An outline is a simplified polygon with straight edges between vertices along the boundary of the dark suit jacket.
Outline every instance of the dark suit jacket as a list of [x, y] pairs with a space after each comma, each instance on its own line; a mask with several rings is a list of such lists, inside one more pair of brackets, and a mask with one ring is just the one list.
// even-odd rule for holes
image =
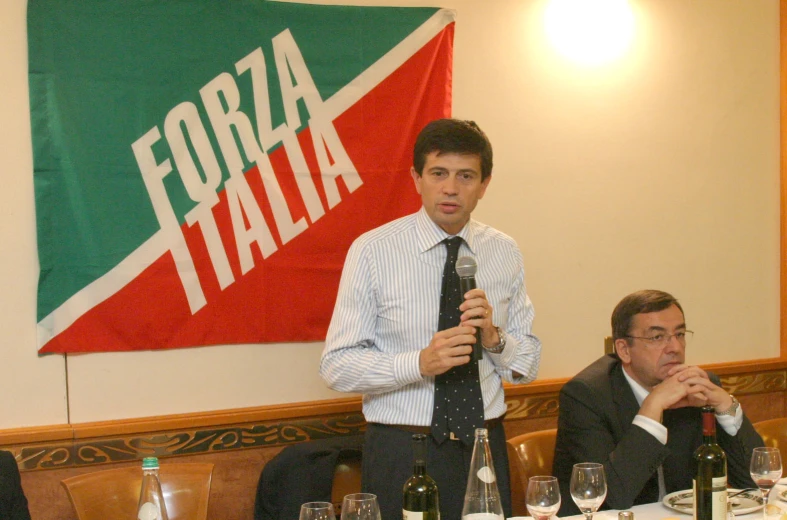
[[258, 484], [255, 505], [254, 520], [290, 520], [299, 517], [301, 505], [306, 502], [315, 501], [331, 502], [333, 479], [337, 462], [349, 457], [361, 458], [364, 435], [353, 436], [329, 438], [311, 441], [288, 446], [266, 464], [263, 469]]
[[30, 515], [28, 509], [28, 504], [21, 485], [21, 481], [17, 463], [13, 455], [9, 452], [0, 450], [0, 518], [7, 520], [30, 520]]
[[[663, 424], [668, 430], [668, 442], [664, 446], [648, 432], [632, 423], [640, 407], [624, 375], [621, 363], [617, 357], [609, 355], [597, 360], [564, 385], [560, 393], [560, 404], [553, 473], [559, 480], [562, 500], [559, 516], [580, 514], [570, 495], [570, 481], [573, 464], [580, 462], [598, 462], [604, 464], [608, 487], [608, 493], [603, 508], [626, 509], [634, 505], [658, 501], [657, 468], [662, 465], [667, 493], [691, 488], [694, 474], [692, 454], [702, 442], [701, 412], [699, 408], [691, 407], [664, 411]], [[727, 452], [728, 484], [734, 488], [756, 487], [749, 474], [749, 461], [754, 447], [763, 446], [763, 442], [746, 416], [736, 436], [731, 436], [717, 425], [717, 443]], [[718, 377], [708, 374], [714, 383], [719, 384]]]

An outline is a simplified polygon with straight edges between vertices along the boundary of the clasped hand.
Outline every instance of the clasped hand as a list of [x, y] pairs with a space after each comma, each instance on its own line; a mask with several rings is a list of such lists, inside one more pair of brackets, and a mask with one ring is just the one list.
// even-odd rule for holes
[[433, 336], [428, 346], [420, 352], [419, 365], [421, 374], [425, 376], [435, 376], [446, 372], [453, 367], [465, 364], [470, 361], [472, 353], [472, 347], [476, 342], [476, 329], [481, 329], [481, 337], [483, 345], [494, 345], [500, 341], [492, 320], [493, 310], [483, 290], [476, 288], [464, 294], [465, 300], [458, 309], [462, 312], [459, 326], [439, 331]]
[[[652, 391], [643, 403], [642, 409], [650, 408], [651, 413], [647, 414], [655, 419], [660, 420], [661, 412], [666, 409], [672, 409], [690, 406], [697, 407], [708, 405], [713, 406], [718, 414], [732, 406], [732, 398], [725, 390], [711, 381], [705, 371], [698, 367], [680, 364], [673, 367], [668, 371], [666, 379], [654, 387]], [[651, 414], [657, 412], [659, 416], [658, 419]]]

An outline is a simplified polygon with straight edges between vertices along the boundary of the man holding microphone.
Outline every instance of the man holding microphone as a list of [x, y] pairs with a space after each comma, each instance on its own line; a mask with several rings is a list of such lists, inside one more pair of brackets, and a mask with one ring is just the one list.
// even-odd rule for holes
[[[523, 259], [515, 242], [508, 236], [470, 218], [492, 179], [492, 146], [474, 122], [441, 118], [426, 125], [416, 140], [411, 175], [424, 204], [420, 211], [365, 233], [352, 244], [347, 256], [319, 373], [333, 390], [363, 394], [363, 412], [368, 423], [364, 445], [362, 490], [377, 494], [383, 520], [399, 518], [402, 513], [402, 485], [412, 473], [412, 433], [429, 434], [427, 470], [439, 487], [441, 516], [446, 520], [460, 519], [476, 428], [487, 427], [505, 516], [511, 516], [507, 454], [502, 419], [506, 410], [502, 382], [527, 383], [536, 378], [540, 359], [540, 342], [531, 332], [534, 311], [525, 289]], [[477, 264], [476, 288], [462, 294], [455, 264], [460, 256]], [[473, 356], [473, 347], [480, 338], [480, 360]]]

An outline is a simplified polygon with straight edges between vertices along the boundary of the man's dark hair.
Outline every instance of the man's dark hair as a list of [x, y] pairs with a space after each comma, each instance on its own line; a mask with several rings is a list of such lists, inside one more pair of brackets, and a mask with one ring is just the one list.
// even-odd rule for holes
[[628, 295], [619, 302], [613, 311], [611, 320], [613, 339], [627, 338], [631, 327], [633, 319], [636, 314], [662, 311], [675, 304], [684, 313], [681, 305], [673, 296], [665, 292], [656, 290], [641, 290]]
[[429, 122], [418, 135], [414, 148], [413, 165], [418, 174], [422, 175], [427, 155], [433, 152], [438, 152], [438, 155], [449, 153], [476, 155], [480, 157], [482, 181], [491, 175], [493, 160], [492, 147], [490, 142], [484, 133], [475, 122], [455, 119], [440, 119]]

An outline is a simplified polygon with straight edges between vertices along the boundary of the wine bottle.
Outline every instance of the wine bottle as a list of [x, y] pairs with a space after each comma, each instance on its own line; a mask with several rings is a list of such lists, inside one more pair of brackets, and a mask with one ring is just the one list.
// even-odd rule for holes
[[716, 421], [714, 408], [710, 406], [704, 406], [702, 410], [703, 444], [699, 446], [693, 455], [696, 471], [693, 483], [694, 499], [694, 520], [727, 520], [727, 471], [726, 456], [723, 450], [716, 442]]
[[433, 479], [426, 473], [427, 436], [423, 434], [416, 434], [412, 435], [413, 442], [414, 464], [413, 474], [405, 483], [403, 489], [403, 520], [440, 520], [439, 503], [439, 497], [437, 485]]

